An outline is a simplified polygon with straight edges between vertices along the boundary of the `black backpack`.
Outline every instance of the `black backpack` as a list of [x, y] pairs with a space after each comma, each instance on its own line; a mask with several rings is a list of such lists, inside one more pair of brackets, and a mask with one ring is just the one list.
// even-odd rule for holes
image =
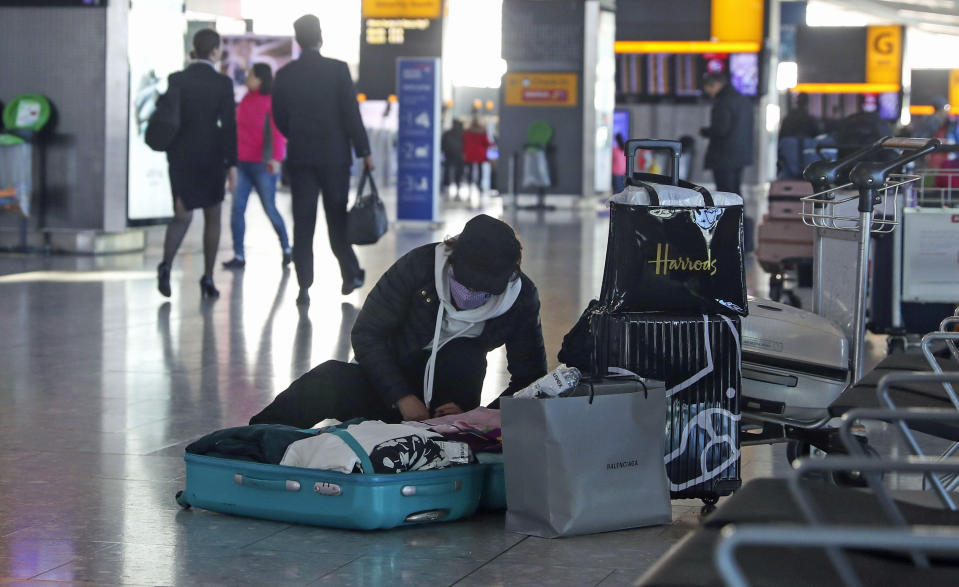
[[178, 87], [171, 84], [166, 93], [158, 98], [155, 110], [150, 117], [144, 137], [146, 144], [155, 151], [165, 152], [170, 148], [178, 132], [180, 124], [180, 92]]

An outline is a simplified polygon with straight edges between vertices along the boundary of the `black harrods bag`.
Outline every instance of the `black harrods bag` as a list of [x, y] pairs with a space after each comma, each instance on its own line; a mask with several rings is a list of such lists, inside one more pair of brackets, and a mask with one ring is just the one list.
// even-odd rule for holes
[[[680, 147], [678, 141], [630, 140], [627, 144], [627, 188], [611, 200], [610, 226], [606, 260], [600, 301], [609, 311], [624, 312], [675, 311], [713, 314], [742, 315], [747, 314], [743, 238], [743, 204], [741, 196], [724, 193], [712, 194], [702, 187], [679, 180], [676, 173]], [[634, 173], [633, 169], [637, 149], [668, 150], [673, 153], [673, 176]]]

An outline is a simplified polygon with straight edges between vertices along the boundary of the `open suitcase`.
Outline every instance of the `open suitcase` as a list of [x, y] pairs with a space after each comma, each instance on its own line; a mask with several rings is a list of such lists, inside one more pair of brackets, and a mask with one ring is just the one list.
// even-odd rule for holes
[[472, 515], [481, 505], [486, 509], [505, 509], [505, 483], [502, 463], [460, 465], [434, 470], [393, 474], [346, 474], [333, 471], [268, 464], [186, 453], [186, 489], [177, 494], [177, 502], [184, 508], [197, 507], [223, 513], [294, 523], [362, 530], [386, 529], [402, 526], [461, 519]]

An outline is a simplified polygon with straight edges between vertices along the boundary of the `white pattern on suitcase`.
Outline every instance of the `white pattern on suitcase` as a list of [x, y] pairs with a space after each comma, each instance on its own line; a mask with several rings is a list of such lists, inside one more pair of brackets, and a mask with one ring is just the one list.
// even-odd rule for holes
[[[707, 365], [701, 370], [683, 382], [671, 388], [667, 389], [665, 393], [667, 398], [693, 385], [714, 371], [714, 366], [712, 356], [712, 346], [710, 340], [708, 328], [704, 328], [704, 347], [710, 351], [706, 353]], [[704, 323], [708, 323], [709, 319], [707, 315], [703, 315]]]
[[[701, 475], [693, 479], [677, 484], [670, 479], [670, 491], [675, 492], [703, 483], [718, 476], [739, 460], [740, 452], [736, 436], [726, 434], [718, 436], [714, 428], [712, 416], [717, 415], [730, 420], [732, 425], [722, 428], [734, 430], [742, 416], [720, 408], [709, 408], [698, 413], [683, 426], [680, 446], [664, 457], [664, 464], [667, 465], [684, 454], [690, 438], [696, 427], [701, 427], [709, 439], [700, 455], [700, 467]], [[706, 349], [707, 366], [702, 370], [683, 382], [666, 391], [667, 398], [694, 384], [713, 371], [712, 350], [709, 335], [709, 328], [704, 328], [704, 345]], [[731, 447], [729, 457], [713, 469], [707, 469], [707, 458], [711, 448], [719, 444], [727, 444]], [[733, 321], [725, 316], [720, 316], [731, 332], [735, 341], [737, 356], [737, 367], [741, 374], [742, 364], [741, 356], [742, 351], [739, 333]], [[731, 388], [726, 391], [728, 398], [733, 398], [736, 394], [736, 390]], [[704, 321], [708, 321], [708, 317], [704, 315]]]
[[[690, 421], [686, 422], [682, 432], [682, 439], [679, 447], [664, 457], [664, 464], [668, 464], [684, 454], [690, 438], [696, 427], [702, 428], [709, 439], [700, 456], [700, 469], [703, 473], [697, 477], [678, 484], [669, 479], [670, 491], [674, 492], [698, 485], [716, 477], [738, 461], [740, 457], [740, 450], [737, 445], [735, 436], [727, 435], [718, 436], [715, 430], [712, 417], [716, 415], [729, 419], [732, 423], [730, 430], [738, 425], [741, 416], [720, 408], [710, 408], [700, 412]], [[707, 459], [710, 449], [719, 444], [727, 444], [731, 447], [729, 457], [717, 466], [711, 469], [707, 469]]]

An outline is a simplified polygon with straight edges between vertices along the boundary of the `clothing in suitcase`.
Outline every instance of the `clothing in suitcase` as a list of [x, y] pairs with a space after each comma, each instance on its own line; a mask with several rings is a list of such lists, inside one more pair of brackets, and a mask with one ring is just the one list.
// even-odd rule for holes
[[[369, 474], [375, 469], [369, 455], [350, 433], [342, 429], [326, 429], [338, 437], [354, 452], [361, 472], [345, 473], [330, 470], [280, 465], [256, 460], [275, 460], [276, 447], [273, 441], [257, 438], [253, 445], [257, 450], [248, 450], [248, 437], [244, 437], [243, 458], [226, 458], [186, 452], [186, 488], [176, 496], [182, 507], [198, 507], [224, 513], [295, 523], [364, 530], [383, 529], [429, 522], [454, 520], [472, 515], [479, 505], [492, 468], [481, 464], [449, 466], [445, 468], [387, 474]], [[235, 436], [212, 443], [210, 454], [227, 454], [220, 448], [228, 442], [235, 444]]]
[[731, 316], [664, 313], [610, 313], [596, 311], [591, 321], [595, 344], [595, 364], [600, 373], [607, 367], [621, 367], [641, 376], [665, 381], [667, 403], [665, 461], [672, 498], [700, 498], [708, 503], [740, 487], [740, 441], [739, 437], [741, 377], [740, 318]]

